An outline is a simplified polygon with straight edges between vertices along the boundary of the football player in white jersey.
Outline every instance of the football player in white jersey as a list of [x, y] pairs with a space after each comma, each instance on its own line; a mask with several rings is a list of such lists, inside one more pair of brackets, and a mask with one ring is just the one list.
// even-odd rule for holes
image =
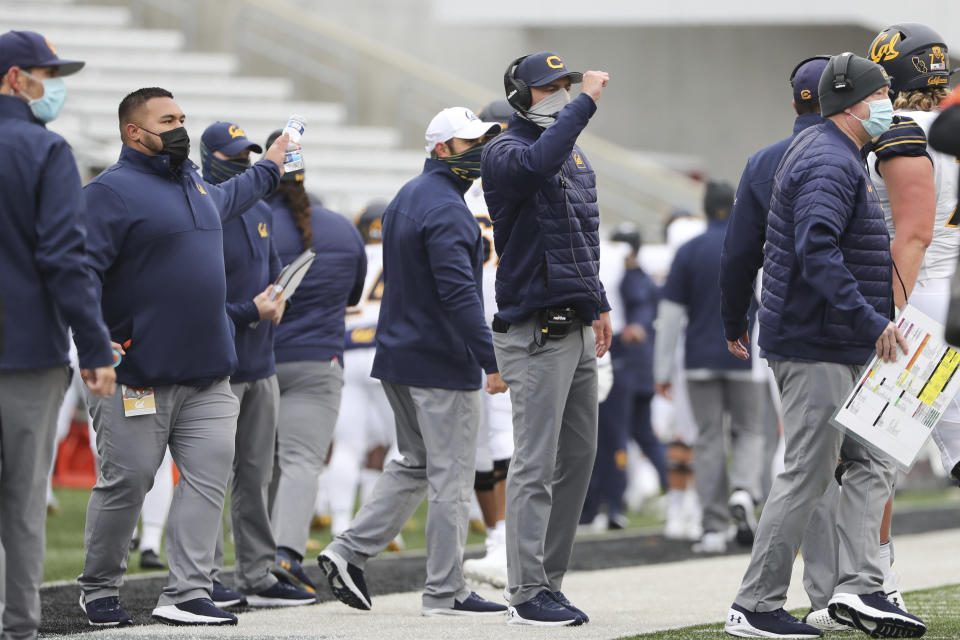
[[[895, 279], [895, 298], [898, 308], [908, 302], [941, 324], [946, 322], [950, 279], [956, 270], [960, 241], [960, 209], [958, 205], [958, 159], [928, 147], [926, 135], [939, 113], [937, 107], [946, 96], [950, 74], [948, 49], [940, 35], [922, 24], [906, 23], [891, 26], [879, 33], [871, 47], [871, 53], [892, 77], [891, 89], [895, 93], [894, 108], [901, 120], [876, 140], [868, 159], [871, 177], [884, 210], [888, 229], [893, 240], [891, 251], [903, 285]], [[960, 406], [955, 399], [944, 413], [934, 432], [946, 471], [960, 481]]]
[[381, 217], [387, 202], [374, 201], [359, 213], [355, 223], [364, 239], [368, 268], [361, 301], [346, 311], [346, 342], [344, 356], [344, 382], [340, 411], [336, 425], [329, 469], [324, 478], [329, 502], [332, 534], [337, 535], [347, 528], [354, 514], [359, 486], [361, 502], [366, 500], [383, 468], [387, 453], [394, 441], [393, 417], [379, 380], [369, 377], [375, 350], [375, 338], [383, 287], [383, 268], [381, 236]]

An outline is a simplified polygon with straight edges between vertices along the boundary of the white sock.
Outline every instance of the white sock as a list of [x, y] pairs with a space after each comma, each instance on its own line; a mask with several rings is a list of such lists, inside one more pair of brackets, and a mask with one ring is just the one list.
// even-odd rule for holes
[[684, 502], [685, 494], [685, 490], [674, 489], [670, 489], [667, 493], [668, 508], [672, 510], [677, 510], [682, 509]]
[[144, 523], [143, 522], [139, 547], [139, 551], [151, 550], [159, 554], [163, 529], [163, 525]]
[[890, 592], [896, 590], [897, 585], [892, 570], [892, 546], [889, 541], [886, 543], [881, 543], [879, 547], [879, 552], [880, 566], [883, 574], [884, 584], [884, 592]]

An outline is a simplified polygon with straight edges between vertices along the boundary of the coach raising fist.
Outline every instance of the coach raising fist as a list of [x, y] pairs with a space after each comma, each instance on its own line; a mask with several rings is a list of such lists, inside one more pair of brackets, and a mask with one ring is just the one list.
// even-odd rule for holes
[[[514, 624], [573, 625], [585, 623], [588, 617], [568, 601], [560, 589], [571, 554], [574, 535], [587, 490], [596, 451], [598, 403], [596, 358], [608, 351], [612, 337], [607, 299], [599, 277], [599, 220], [595, 174], [576, 140], [593, 115], [610, 75], [601, 71], [569, 72], [558, 54], [542, 52], [514, 60], [503, 75], [507, 99], [517, 111], [505, 131], [486, 147], [482, 161], [484, 194], [494, 227], [494, 244], [500, 259], [496, 279], [497, 312], [493, 324], [493, 340], [501, 375], [511, 390], [516, 447], [507, 479], [507, 545], [510, 622]], [[569, 87], [582, 80], [581, 94], [571, 101]]]

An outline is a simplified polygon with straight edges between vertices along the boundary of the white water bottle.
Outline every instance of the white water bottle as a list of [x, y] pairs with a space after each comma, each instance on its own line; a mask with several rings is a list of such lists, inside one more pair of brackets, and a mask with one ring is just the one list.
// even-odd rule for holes
[[304, 166], [300, 141], [305, 129], [306, 119], [302, 116], [295, 114], [290, 115], [281, 135], [284, 134], [289, 134], [289, 142], [285, 153], [284, 162], [284, 168], [285, 172], [290, 172], [302, 170]]

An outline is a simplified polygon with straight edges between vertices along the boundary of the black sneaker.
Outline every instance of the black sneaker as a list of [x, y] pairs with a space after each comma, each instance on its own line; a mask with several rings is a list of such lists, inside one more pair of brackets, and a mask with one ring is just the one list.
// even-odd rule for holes
[[755, 513], [755, 504], [750, 494], [742, 489], [736, 489], [731, 493], [728, 503], [729, 512], [737, 528], [736, 537], [737, 542], [743, 546], [752, 546], [755, 538], [755, 533], [757, 526], [757, 521]]
[[372, 604], [365, 581], [363, 571], [358, 567], [349, 563], [337, 553], [329, 550], [323, 550], [318, 557], [319, 566], [326, 576], [332, 592], [337, 599], [351, 607], [363, 610], [371, 610]]
[[139, 564], [141, 569], [148, 569], [152, 570], [157, 569], [166, 569], [166, 566], [155, 551], [150, 549], [147, 549], [140, 552], [140, 557]]
[[734, 603], [728, 611], [724, 629], [727, 634], [734, 636], [748, 638], [782, 638], [805, 639], [820, 638], [823, 634], [820, 630], [808, 624], [801, 622], [782, 608], [768, 612], [752, 612]]
[[215, 606], [222, 609], [239, 606], [245, 606], [248, 604], [247, 599], [244, 595], [227, 587], [222, 583], [214, 580], [211, 592], [211, 599]]
[[837, 593], [829, 600], [828, 609], [831, 617], [844, 624], [854, 627], [875, 638], [908, 637], [922, 637], [926, 630], [926, 626], [921, 619], [900, 609], [887, 599], [883, 591], [868, 594], [857, 594]]
[[501, 615], [507, 612], [507, 606], [500, 604], [485, 599], [472, 591], [462, 602], [455, 600], [453, 606], [449, 608], [422, 608], [421, 613], [423, 616], [446, 615], [465, 615], [469, 616], [490, 615]]
[[292, 551], [281, 546], [277, 551], [275, 564], [270, 571], [280, 580], [299, 589], [310, 593], [316, 596], [316, 586], [307, 575], [300, 563], [299, 557]]
[[237, 616], [218, 608], [210, 598], [198, 598], [175, 604], [155, 607], [151, 615], [161, 622], [173, 625], [237, 625]]
[[556, 591], [551, 594], [556, 601], [580, 617], [581, 617], [584, 623], [590, 622], [589, 616], [571, 603], [561, 591]]
[[79, 606], [87, 617], [89, 625], [99, 627], [129, 626], [133, 624], [132, 617], [123, 609], [118, 596], [107, 596], [86, 602], [84, 594], [80, 593]]
[[508, 624], [543, 626], [575, 626], [582, 625], [585, 620], [566, 607], [557, 602], [550, 591], [544, 590], [526, 602], [508, 607]]
[[317, 602], [316, 595], [303, 590], [278, 580], [269, 588], [247, 597], [248, 604], [252, 607], [279, 607], [309, 605]]

